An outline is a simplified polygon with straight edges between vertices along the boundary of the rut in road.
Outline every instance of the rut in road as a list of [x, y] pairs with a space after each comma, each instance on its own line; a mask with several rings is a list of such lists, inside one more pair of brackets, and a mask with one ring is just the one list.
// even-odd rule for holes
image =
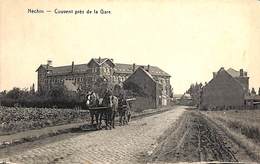
[[[160, 162], [158, 161], [167, 162], [181, 162], [185, 161], [188, 162], [211, 161], [231, 162], [235, 162], [239, 161], [238, 157], [242, 154], [245, 155], [244, 151], [235, 143], [220, 129], [211, 121], [204, 116], [198, 112], [194, 111], [189, 111], [184, 114], [180, 120], [176, 129], [170, 129], [163, 137], [165, 138], [158, 144], [160, 145], [156, 148], [151, 156], [147, 157], [147, 162]], [[251, 158], [247, 156], [247, 160]]]

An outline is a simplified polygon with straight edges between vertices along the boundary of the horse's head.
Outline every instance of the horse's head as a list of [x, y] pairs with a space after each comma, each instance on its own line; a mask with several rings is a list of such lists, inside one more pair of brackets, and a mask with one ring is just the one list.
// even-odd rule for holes
[[90, 104], [90, 98], [91, 100], [90, 95], [87, 95], [86, 98], [86, 105], [89, 106]]
[[93, 93], [88, 94], [86, 97], [86, 105], [89, 106], [95, 106], [96, 104], [97, 98], [96, 94], [92, 92]]
[[111, 97], [113, 96], [109, 95], [105, 95], [105, 97], [104, 97], [102, 102], [102, 106], [108, 107], [112, 107], [112, 98]]

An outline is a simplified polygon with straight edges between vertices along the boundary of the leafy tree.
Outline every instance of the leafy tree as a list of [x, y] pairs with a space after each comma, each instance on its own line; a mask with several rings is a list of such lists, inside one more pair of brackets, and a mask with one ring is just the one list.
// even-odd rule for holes
[[48, 94], [50, 97], [55, 99], [56, 98], [61, 97], [59, 98], [66, 96], [67, 89], [63, 86], [56, 86], [50, 89]]
[[191, 84], [190, 87], [186, 92], [187, 93], [191, 95], [191, 97], [193, 100], [194, 105], [198, 106], [200, 103], [202, 88], [203, 87], [202, 83], [198, 84], [197, 81], [195, 84]]
[[30, 88], [30, 94], [35, 94], [35, 87], [34, 82], [33, 84]]
[[251, 95], [256, 95], [256, 92], [254, 88], [252, 88], [251, 93]]
[[24, 90], [19, 89], [21, 88], [15, 87], [13, 89], [7, 92], [6, 97], [8, 98], [17, 99], [22, 97], [26, 95], [27, 93], [26, 92], [28, 91]]
[[7, 93], [7, 91], [5, 90], [1, 92], [0, 93], [0, 97], [5, 97]]

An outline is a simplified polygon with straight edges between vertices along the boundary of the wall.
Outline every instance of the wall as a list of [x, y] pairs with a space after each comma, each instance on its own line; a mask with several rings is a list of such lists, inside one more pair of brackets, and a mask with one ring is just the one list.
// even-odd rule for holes
[[235, 79], [239, 81], [243, 86], [246, 92], [248, 92], [249, 88], [249, 77], [236, 77]]
[[220, 71], [213, 80], [210, 81], [203, 89], [202, 98], [202, 102], [201, 107], [204, 108], [218, 107], [229, 106], [234, 106], [238, 107], [244, 105], [244, 92], [243, 88], [239, 82], [238, 82], [234, 79], [225, 71]]
[[140, 112], [146, 109], [148, 109], [157, 108], [154, 106], [150, 104], [154, 104], [154, 100], [152, 98], [148, 97], [136, 96], [136, 98], [135, 96], [136, 100], [132, 102], [131, 103], [131, 108], [133, 111]]

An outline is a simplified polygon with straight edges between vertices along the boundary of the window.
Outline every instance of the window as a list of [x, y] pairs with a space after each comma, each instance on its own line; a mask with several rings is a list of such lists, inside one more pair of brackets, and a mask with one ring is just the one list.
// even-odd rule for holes
[[111, 68], [107, 67], [107, 74], [110, 75], [110, 69]]

